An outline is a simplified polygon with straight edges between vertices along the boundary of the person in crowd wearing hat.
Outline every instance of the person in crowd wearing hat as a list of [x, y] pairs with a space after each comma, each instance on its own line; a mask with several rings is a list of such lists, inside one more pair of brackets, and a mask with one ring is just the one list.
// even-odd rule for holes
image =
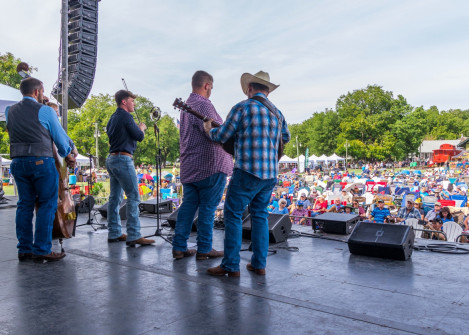
[[354, 185], [354, 186], [351, 192], [352, 192], [352, 196], [360, 196], [361, 194], [361, 192], [357, 185]]
[[389, 209], [384, 207], [384, 200], [380, 199], [379, 198], [377, 207], [375, 207], [371, 213], [370, 212], [369, 219], [370, 221], [374, 221], [378, 223], [383, 223], [387, 218], [387, 220], [391, 219], [391, 214], [389, 210]]
[[274, 192], [272, 192], [271, 197], [269, 203], [267, 207], [268, 212], [272, 212], [273, 210], [278, 208], [279, 206], [278, 199], [276, 197], [276, 193]]
[[236, 104], [229, 113], [225, 121], [220, 127], [212, 129], [211, 119], [203, 123], [207, 134], [213, 141], [220, 143], [226, 143], [229, 139], [234, 138], [235, 154], [235, 164], [232, 178], [228, 187], [227, 196], [225, 204], [225, 238], [224, 242], [225, 254], [220, 266], [207, 269], [209, 275], [239, 277], [239, 269], [242, 232], [242, 213], [249, 203], [251, 207], [252, 229], [252, 247], [253, 251], [251, 262], [247, 264], [247, 270], [252, 271], [257, 274], [264, 275], [269, 244], [268, 212], [267, 207], [272, 190], [277, 181], [278, 167], [278, 152], [281, 142], [286, 143], [290, 140], [290, 135], [286, 121], [283, 115], [272, 103], [267, 97], [278, 86], [270, 82], [269, 73], [260, 71], [254, 75], [246, 73], [241, 76], [241, 86], [248, 99]]
[[287, 207], [287, 202], [285, 199], [281, 198], [278, 203], [278, 208], [275, 208], [272, 212], [272, 214], [289, 214], [289, 211]]
[[344, 206], [344, 210], [343, 213], [346, 214], [354, 214], [354, 206], [353, 208], [352, 204], [346, 204], [348, 205]]
[[422, 234], [422, 238], [426, 238], [434, 240], [446, 240], [445, 234], [441, 233], [437, 233], [439, 232], [443, 232], [443, 221], [438, 217], [436, 217], [424, 226], [424, 229], [432, 230], [434, 232], [423, 232]]
[[[221, 146], [210, 140], [205, 133], [202, 121], [189, 113], [181, 111], [180, 116], [180, 177], [183, 188], [183, 199], [178, 213], [172, 252], [174, 259], [179, 259], [197, 254], [196, 259], [201, 260], [223, 256], [223, 251], [218, 251], [212, 248], [212, 237], [215, 212], [222, 198], [228, 176], [232, 174], [233, 164], [232, 157], [223, 150]], [[201, 114], [207, 119], [222, 123], [222, 119], [219, 115], [209, 99], [213, 88], [213, 77], [205, 71], [196, 71], [192, 78], [192, 92], [186, 102], [190, 107]], [[190, 234], [194, 216], [198, 209], [197, 250], [187, 248], [187, 240]]]
[[342, 189], [340, 198], [341, 200], [341, 202], [346, 202], [348, 204], [352, 202], [352, 195], [344, 189]]
[[311, 203], [308, 199], [305, 193], [301, 193], [300, 198], [300, 199], [303, 203], [305, 209], [311, 209]]
[[289, 197], [288, 196], [287, 191], [286, 193], [285, 191], [281, 193], [281, 199], [282, 199], [286, 200], [286, 205], [287, 207], [291, 205], [291, 201]]
[[[63, 252], [57, 253], [52, 251], [52, 233], [54, 218], [58, 204], [59, 178], [54, 159], [55, 149], [61, 157], [65, 157], [68, 166], [74, 168], [78, 152], [73, 142], [67, 135], [59, 122], [55, 111], [50, 107], [43, 104], [44, 88], [42, 81], [32, 77], [21, 80], [20, 89], [23, 99], [19, 102], [5, 109], [6, 126], [9, 134], [11, 163], [10, 168], [18, 189], [18, 198], [16, 214], [16, 233], [18, 241], [18, 261], [24, 261], [32, 259], [37, 262], [50, 261], [57, 261], [66, 256]], [[33, 232], [33, 214], [37, 203], [35, 223]]]
[[309, 214], [309, 211], [305, 208], [304, 207], [304, 203], [300, 200], [298, 200], [296, 204], [296, 208], [292, 211], [291, 215], [291, 219], [292, 223], [296, 224], [305, 225], [311, 225], [311, 220], [306, 218]]
[[434, 205], [434, 209], [430, 210], [426, 215], [424, 219], [427, 223], [435, 219], [438, 215], [441, 209], [441, 204], [440, 202], [436, 202]]
[[420, 220], [424, 220], [425, 216], [424, 210], [421, 207], [422, 203], [422, 199], [421, 198], [417, 198], [419, 199], [415, 200], [414, 204], [414, 208], [418, 210], [421, 216]]
[[418, 209], [414, 208], [414, 200], [410, 199], [406, 199], [406, 206], [401, 208], [398, 212], [396, 219], [397, 222], [402, 222], [408, 219], [414, 218], [417, 219], [421, 219], [421, 215]]

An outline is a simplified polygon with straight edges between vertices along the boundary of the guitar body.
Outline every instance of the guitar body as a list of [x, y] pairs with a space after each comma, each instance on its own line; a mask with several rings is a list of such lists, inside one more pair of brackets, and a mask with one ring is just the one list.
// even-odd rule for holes
[[56, 168], [59, 174], [58, 205], [54, 220], [52, 235], [52, 239], [67, 239], [72, 237], [74, 233], [76, 221], [76, 215], [75, 206], [69, 190], [69, 184], [67, 168], [64, 159], [59, 158], [56, 149], [54, 145], [54, 156]]

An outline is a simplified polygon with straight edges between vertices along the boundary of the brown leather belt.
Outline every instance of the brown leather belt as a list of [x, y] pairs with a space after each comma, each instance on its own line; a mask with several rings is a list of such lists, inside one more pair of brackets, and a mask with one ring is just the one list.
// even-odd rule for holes
[[109, 154], [116, 156], [114, 155], [123, 155], [128, 156], [132, 158], [133, 158], [133, 155], [129, 154], [131, 153], [123, 152], [114, 152]]

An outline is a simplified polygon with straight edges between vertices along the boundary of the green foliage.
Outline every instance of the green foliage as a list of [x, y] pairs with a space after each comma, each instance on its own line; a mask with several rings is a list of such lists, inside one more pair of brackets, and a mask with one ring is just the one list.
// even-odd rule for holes
[[[22, 79], [20, 75], [17, 73], [16, 68], [17, 66], [22, 60], [18, 58], [15, 58], [13, 54], [9, 52], [3, 54], [0, 53], [0, 83], [19, 89], [20, 83]], [[38, 70], [33, 67], [30, 64], [31, 73]]]
[[100, 194], [104, 195], [105, 191], [105, 189], [104, 184], [100, 182], [95, 182], [97, 183], [94, 183], [90, 192], [91, 194], [95, 196], [99, 196]]
[[[98, 130], [98, 149], [99, 165], [103, 167], [107, 156], [109, 152], [109, 143], [108, 138], [104, 130], [111, 116], [116, 110], [115, 102], [112, 96], [100, 94], [96, 96], [94, 95], [89, 98], [81, 109], [75, 110], [69, 112], [69, 136], [71, 137], [80, 153], [90, 153], [95, 154], [96, 150], [96, 122]], [[138, 96], [136, 99], [136, 108], [141, 121], [149, 127], [146, 131], [144, 140], [138, 143], [134, 156], [135, 164], [155, 164], [156, 146], [156, 142], [151, 119], [149, 115], [153, 105], [147, 98]], [[160, 130], [160, 143], [163, 162], [167, 160], [174, 161], [179, 157], [179, 133], [173, 119], [165, 114], [158, 123]], [[135, 121], [138, 123], [137, 115], [134, 115]]]

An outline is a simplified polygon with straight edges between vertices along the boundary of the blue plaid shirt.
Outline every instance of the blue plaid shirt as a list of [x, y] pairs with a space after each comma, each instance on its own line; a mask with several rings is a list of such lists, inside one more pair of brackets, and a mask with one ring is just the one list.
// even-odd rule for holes
[[[224, 124], [210, 131], [210, 136], [213, 141], [223, 143], [233, 136], [235, 136], [235, 163], [234, 168], [238, 168], [255, 176], [261, 179], [267, 179], [276, 178], [278, 173], [278, 146], [281, 136], [285, 145], [290, 139], [290, 134], [283, 114], [274, 106], [276, 113], [275, 117], [266, 106], [255, 100], [247, 99], [235, 105], [230, 111]], [[256, 94], [262, 97], [270, 103], [266, 96], [260, 92]], [[279, 125], [280, 120], [281, 128]]]

